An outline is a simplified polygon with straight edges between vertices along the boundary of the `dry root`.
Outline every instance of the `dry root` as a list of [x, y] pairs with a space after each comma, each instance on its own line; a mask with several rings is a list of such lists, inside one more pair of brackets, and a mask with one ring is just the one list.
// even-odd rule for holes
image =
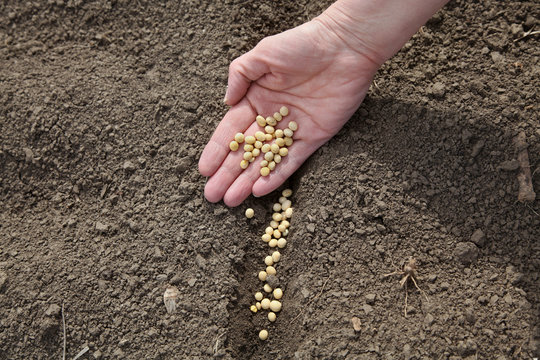
[[528, 152], [527, 149], [526, 136], [524, 132], [520, 132], [514, 139], [514, 144], [516, 148], [517, 156], [518, 161], [520, 166], [520, 170], [518, 174], [519, 191], [518, 192], [518, 201], [523, 202], [534, 202], [536, 195], [533, 189]]
[[410, 257], [407, 263], [403, 266], [403, 270], [398, 270], [388, 274], [383, 275], [386, 277], [394, 275], [402, 276], [402, 279], [400, 281], [400, 286], [404, 287], [405, 293], [405, 297], [404, 314], [406, 318], [407, 316], [408, 292], [407, 288], [407, 284], [409, 279], [413, 282], [414, 286], [420, 291], [427, 301], [429, 301], [426, 294], [418, 285], [416, 281], [416, 268], [417, 266], [415, 258]]

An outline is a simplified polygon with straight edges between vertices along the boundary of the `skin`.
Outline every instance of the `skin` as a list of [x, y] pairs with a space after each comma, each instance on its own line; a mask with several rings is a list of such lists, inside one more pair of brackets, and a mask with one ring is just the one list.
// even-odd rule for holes
[[[224, 201], [227, 206], [238, 206], [250, 195], [263, 196], [278, 188], [309, 156], [338, 132], [358, 108], [366, 95], [374, 75], [381, 64], [394, 54], [445, 1], [405, 0], [342, 0], [335, 3], [317, 18], [298, 27], [264, 39], [254, 49], [231, 62], [225, 103], [231, 106], [202, 153], [199, 163], [199, 170], [202, 175], [209, 177], [205, 189], [205, 196], [209, 202]], [[255, 121], [256, 115], [270, 116], [284, 105], [289, 108], [289, 113], [275, 128], [284, 129], [290, 121], [298, 122], [298, 130], [294, 134], [294, 142], [289, 148], [289, 153], [269, 176], [262, 177], [260, 173], [259, 158], [244, 171], [240, 167], [242, 152], [230, 152], [229, 143], [239, 131], [251, 135], [260, 129]]]

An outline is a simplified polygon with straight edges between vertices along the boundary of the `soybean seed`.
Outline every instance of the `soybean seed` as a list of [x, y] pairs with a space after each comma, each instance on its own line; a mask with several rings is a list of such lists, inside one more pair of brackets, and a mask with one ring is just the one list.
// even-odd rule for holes
[[286, 229], [285, 225], [281, 224], [278, 226], [278, 230], [281, 232], [284, 232]]
[[271, 235], [273, 234], [273, 228], [269, 226], [269, 228], [268, 226], [265, 230], [265, 233]]
[[260, 155], [260, 149], [256, 148], [252, 150], [252, 152], [253, 158], [254, 158]]
[[240, 163], [240, 167], [243, 169], [246, 169], [248, 167], [249, 163], [250, 162], [246, 160], [242, 160]]
[[265, 133], [264, 133], [261, 131], [257, 131], [255, 134], [255, 136], [256, 140], [261, 141], [265, 141]]
[[244, 160], [248, 161], [253, 158], [253, 156], [251, 152], [245, 152], [243, 156]]
[[250, 308], [250, 310], [254, 313], [256, 313], [258, 310], [256, 306], [255, 305], [251, 305]]
[[256, 140], [257, 139], [253, 136], [246, 136], [245, 138], [245, 142], [248, 144], [254, 144]]
[[237, 151], [239, 147], [239, 146], [238, 142], [237, 142], [233, 140], [233, 141], [230, 142], [229, 147], [231, 151]]
[[262, 160], [260, 163], [260, 167], [267, 167], [268, 163], [268, 161], [266, 160]]
[[283, 202], [287, 200], [287, 198], [283, 196], [281, 197], [280, 197], [278, 201], [279, 201], [279, 203], [283, 204]]
[[282, 206], [282, 210], [285, 211], [292, 206], [292, 202], [289, 200], [285, 200], [287, 201], [283, 202]]
[[261, 310], [262, 307], [260, 302], [258, 300], [255, 305], [258, 310]]
[[260, 271], [258, 275], [259, 280], [264, 281], [266, 280], [268, 274], [264, 271]]
[[268, 165], [268, 168], [272, 171], [274, 170], [276, 166], [276, 162], [275, 161], [271, 161]]
[[287, 218], [291, 218], [292, 216], [293, 211], [292, 207], [288, 209], [285, 212]]
[[281, 204], [277, 203], [276, 202], [273, 206], [273, 210], [274, 212], [278, 212], [281, 211]]
[[269, 125], [265, 127], [265, 132], [268, 134], [274, 134], [275, 130], [276, 129], [272, 126]]
[[[285, 229], [287, 229], [290, 225], [289, 221], [285, 220], [282, 220], [280, 224], [280, 226], [284, 226]], [[287, 215], [286, 213], [286, 216], [288, 219]], [[285, 213], [287, 212], [286, 210]]]
[[272, 151], [270, 151], [266, 153], [265, 152], [264, 159], [269, 162], [273, 160], [274, 154]]
[[271, 240], [271, 235], [267, 234], [263, 234], [265, 235], [262, 235], [262, 240], [265, 242], [270, 242]]
[[292, 145], [294, 141], [293, 141], [292, 137], [286, 137], [285, 140], [285, 146], [289, 146], [288, 147]]
[[265, 140], [267, 141], [271, 141], [273, 139], [273, 135], [271, 134], [265, 134]]
[[272, 256], [271, 257], [270, 255], [265, 257], [264, 261], [267, 266], [272, 266], [274, 263]]
[[243, 147], [245, 152], [251, 152], [254, 148], [254, 146], [249, 144], [245, 144], [247, 145], [243, 145], [245, 146]]
[[280, 238], [281, 236], [281, 231], [277, 229], [273, 231], [273, 234], [274, 238]]
[[270, 152], [271, 150], [271, 145], [269, 144], [264, 144], [261, 148], [262, 152], [265, 153]]
[[275, 126], [277, 124], [277, 120], [270, 116], [266, 118], [266, 124], [271, 126]]
[[266, 310], [270, 308], [270, 303], [271, 303], [270, 299], [266, 298], [265, 298], [261, 301], [261, 305], [262, 309]]
[[284, 137], [284, 133], [282, 129], [276, 129], [274, 133], [276, 138], [282, 138]]
[[294, 121], [290, 121], [288, 125], [289, 129], [291, 129], [293, 132], [298, 130], [298, 124]]
[[282, 159], [281, 155], [277, 154], [275, 154], [274, 157], [273, 161], [277, 164], [278, 163], [280, 163]]
[[279, 155], [283, 157], [288, 155], [288, 149], [284, 147], [279, 150]]
[[257, 301], [261, 301], [263, 298], [263, 294], [261, 292], [257, 292], [256, 294], [255, 292], [255, 298]]
[[272, 292], [272, 288], [269, 284], [265, 284], [263, 288], [263, 289], [266, 293], [270, 293]]
[[281, 310], [282, 306], [281, 302], [277, 300], [271, 300], [269, 308], [274, 312], [279, 312]]
[[245, 216], [248, 218], [252, 218], [254, 215], [254, 210], [251, 208], [247, 208], [245, 212]]
[[285, 140], [282, 138], [277, 138], [275, 142], [275, 144], [276, 144], [280, 147], [286, 146], [285, 145]]
[[279, 251], [274, 251], [271, 256], [274, 263], [277, 263], [280, 259], [280, 255]]
[[262, 169], [261, 167], [260, 174], [264, 177], [265, 177], [269, 175], [270, 171], [271, 170], [267, 167], [263, 167]]
[[279, 240], [273, 239], [271, 239], [268, 243], [271, 248], [273, 248], [277, 246], [279, 247]]
[[252, 156], [250, 160], [249, 161], [250, 163], [254, 161], [255, 160], [255, 156], [254, 158], [252, 153]]
[[[285, 248], [285, 247], [287, 243], [287, 241], [283, 238], [279, 238], [281, 239], [277, 240], [277, 246], [280, 248]], [[274, 240], [276, 239], [272, 239], [270, 242], [273, 240]]]
[[279, 225], [279, 223], [273, 220], [270, 222], [270, 226], [274, 229], [276, 229]]
[[270, 312], [269, 311], [268, 316], [269, 321], [274, 322], [276, 319], [276, 314], [274, 312]]
[[268, 331], [266, 330], [262, 330], [259, 332], [259, 336], [260, 340], [264, 340], [263, 341], [267, 339], [268, 337]]
[[286, 197], [290, 197], [293, 193], [294, 192], [290, 189], [284, 189], [282, 192], [282, 196]]
[[234, 138], [237, 143], [239, 143], [239, 144], [244, 142], [244, 138], [245, 138], [243, 133], [237, 133]]
[[278, 122], [282, 120], [282, 116], [279, 112], [275, 112], [273, 116]]
[[287, 116], [289, 113], [289, 111], [287, 107], [286, 106], [282, 106], [279, 111], [279, 113], [283, 116]]
[[261, 141], [257, 140], [254, 145], [255, 148], [257, 149], [261, 149], [263, 145], [263, 143]]
[[276, 153], [278, 153], [280, 149], [278, 145], [274, 143], [274, 144], [271, 145], [271, 152], [275, 154]]
[[285, 137], [289, 137], [292, 138], [294, 133], [291, 129], [287, 128], [283, 130], [283, 131]]
[[277, 222], [281, 221], [282, 220], [282, 216], [281, 214], [276, 212], [276, 214], [275, 212], [272, 216], [272, 219]]
[[[278, 299], [277, 300], [281, 299], [283, 295], [283, 291], [279, 288], [277, 288], [273, 290], [273, 293], [274, 299]], [[262, 297], [262, 294], [261, 295]]]
[[276, 269], [272, 266], [267, 266], [266, 271], [267, 275], [275, 275], [277, 273]]
[[259, 115], [256, 117], [256, 121], [259, 126], [264, 127], [266, 124], [266, 120], [263, 116]]

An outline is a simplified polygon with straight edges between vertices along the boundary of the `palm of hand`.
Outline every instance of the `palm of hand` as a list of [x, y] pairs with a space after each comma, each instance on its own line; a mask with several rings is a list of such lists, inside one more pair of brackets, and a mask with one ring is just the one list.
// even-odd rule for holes
[[[235, 103], [219, 125], [203, 153], [199, 163], [200, 172], [206, 176], [211, 176], [206, 185], [205, 195], [208, 200], [214, 202], [223, 199], [228, 206], [237, 206], [252, 193], [256, 196], [265, 195], [278, 187], [316, 150], [338, 132], [362, 102], [377, 66], [366, 57], [348, 48], [324, 31], [323, 26], [316, 22], [309, 22], [299, 27], [261, 41], [255, 49], [233, 62], [229, 82], [230, 102]], [[260, 174], [259, 158], [244, 171], [239, 167], [243, 151], [231, 152], [227, 146], [237, 132], [252, 134], [260, 128], [254, 120], [257, 115], [270, 116], [285, 104], [289, 109], [289, 114], [276, 127], [285, 128], [290, 121], [296, 121], [299, 127], [294, 136], [294, 142], [289, 149], [289, 153], [269, 176], [263, 178]], [[244, 76], [243, 83], [236, 87], [233, 76], [234, 68]], [[249, 85], [245, 78], [255, 80]]]

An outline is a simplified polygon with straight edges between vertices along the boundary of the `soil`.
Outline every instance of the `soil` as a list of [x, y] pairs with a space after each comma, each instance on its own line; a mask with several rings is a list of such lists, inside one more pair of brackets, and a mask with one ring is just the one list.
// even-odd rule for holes
[[[535, 1], [453, 1], [424, 26], [399, 53], [381, 68], [363, 105], [335, 138], [316, 152], [290, 180], [295, 211], [286, 248], [276, 269], [284, 291], [283, 308], [275, 324], [248, 310], [260, 285], [256, 275], [268, 250], [260, 239], [279, 193], [249, 200], [237, 209], [206, 202], [202, 196], [205, 179], [198, 174], [196, 164], [203, 147], [226, 110], [222, 103], [229, 63], [263, 38], [314, 18], [330, 1], [192, 1], [172, 2], [52, 0], [30, 1], [6, 0], [0, 7], [0, 359], [59, 359], [63, 354], [64, 332], [69, 360], [86, 347], [90, 348], [80, 359], [196, 359], [200, 358], [247, 359], [531, 359], [540, 355], [540, 202], [519, 203], [514, 136], [525, 132], [534, 188], [540, 192], [540, 130], [539, 119], [540, 57], [539, 36], [526, 33], [539, 27], [540, 9]], [[427, 299], [409, 282], [407, 318], [404, 314], [405, 290], [399, 286], [400, 276], [383, 276], [401, 268], [410, 256], [418, 260], [417, 282]], [[169, 283], [180, 290], [176, 313], [167, 314], [162, 296]], [[269, 339], [263, 343], [256, 335], [263, 326], [269, 329]], [[243, 213], [248, 206], [255, 209], [256, 217], [248, 221]], [[351, 317], [360, 319], [359, 331], [353, 329]]]

